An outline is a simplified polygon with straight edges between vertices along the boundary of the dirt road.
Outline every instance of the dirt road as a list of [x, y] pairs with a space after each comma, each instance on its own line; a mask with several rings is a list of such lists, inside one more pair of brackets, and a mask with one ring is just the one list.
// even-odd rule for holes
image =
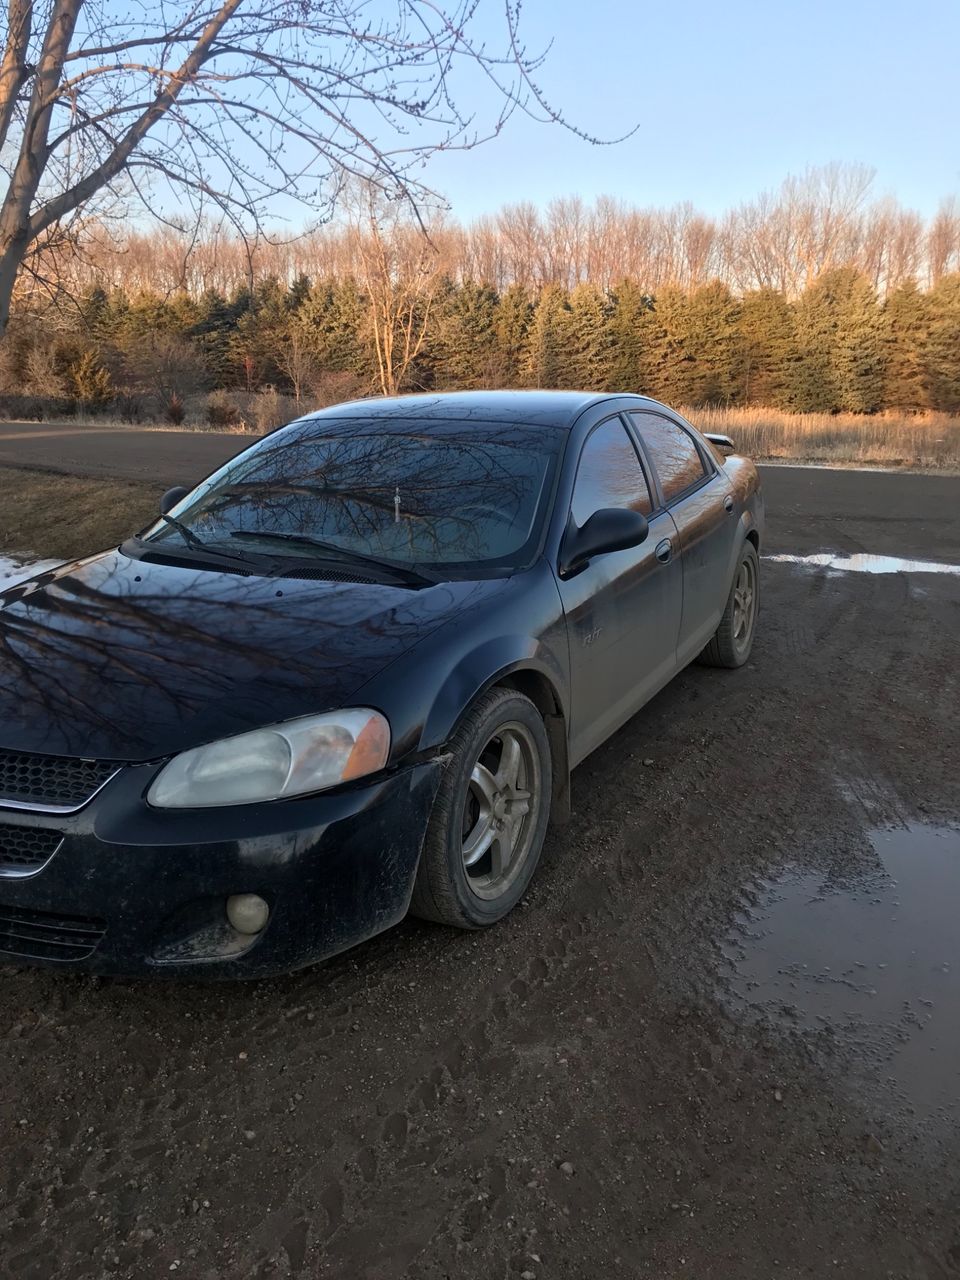
[[[469, 936], [409, 923], [358, 951], [286, 980], [233, 988], [102, 982], [6, 968], [0, 978], [0, 1277], [21, 1280], [180, 1276], [213, 1280], [268, 1276], [356, 1280], [628, 1277], [632, 1280], [960, 1276], [960, 1144], [955, 935], [939, 936], [934, 915], [905, 919], [915, 889], [927, 888], [930, 912], [948, 893], [960, 800], [960, 576], [848, 573], [766, 562], [758, 648], [741, 673], [691, 668], [575, 773], [573, 825], [549, 839], [540, 875], [525, 905], [495, 931]], [[768, 469], [769, 552], [859, 551], [960, 563], [960, 480]], [[878, 851], [889, 833], [938, 841], [940, 863], [916, 850], [894, 877]], [[852, 948], [839, 973], [827, 953], [845, 941]], [[830, 928], [798, 927], [825, 905]], [[807, 886], [791, 920], [790, 887]]]

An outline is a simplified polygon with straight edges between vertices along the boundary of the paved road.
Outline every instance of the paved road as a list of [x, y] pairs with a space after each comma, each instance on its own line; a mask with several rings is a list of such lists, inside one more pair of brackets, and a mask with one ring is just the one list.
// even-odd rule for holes
[[150, 481], [164, 487], [200, 479], [252, 442], [250, 436], [229, 433], [117, 429], [31, 423], [0, 423], [0, 464], [46, 469], [60, 473]]
[[[950, 982], [960, 967], [952, 903], [924, 858], [892, 885], [884, 877], [870, 832], [933, 832], [960, 819], [959, 578], [944, 575], [831, 573], [766, 562], [758, 641], [749, 665], [737, 673], [691, 667], [574, 773], [572, 825], [552, 834], [525, 906], [493, 931], [467, 935], [409, 922], [353, 952], [291, 978], [242, 987], [103, 982], [31, 970], [0, 970], [0, 1279], [5, 1280], [157, 1280], [172, 1274], [192, 1280], [486, 1280], [532, 1275], [538, 1280], [821, 1280], [946, 1280], [960, 1269], [957, 1009]], [[960, 562], [960, 479], [769, 469], [766, 474], [770, 551], [846, 550]], [[158, 485], [194, 478], [237, 447], [236, 437], [109, 433], [29, 438], [7, 431], [23, 449], [43, 449], [62, 466], [136, 467]], [[786, 867], [803, 889], [802, 912], [847, 910], [842, 928], [766, 938], [765, 896]], [[777, 998], [764, 1002], [736, 972], [765, 948]], [[945, 898], [948, 933], [930, 938], [930, 921]], [[827, 953], [847, 941], [852, 965], [841, 973]], [[903, 939], [925, 960], [888, 964]], [[926, 914], [909, 916], [916, 886], [928, 887]]]

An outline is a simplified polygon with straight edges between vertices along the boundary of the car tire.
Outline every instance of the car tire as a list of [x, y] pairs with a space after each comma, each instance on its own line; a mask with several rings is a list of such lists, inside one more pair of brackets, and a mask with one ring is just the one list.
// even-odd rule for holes
[[551, 750], [542, 717], [530, 699], [510, 689], [495, 688], [480, 696], [463, 716], [448, 746], [448, 755], [426, 833], [410, 907], [411, 914], [427, 920], [465, 929], [484, 928], [502, 919], [522, 897], [536, 869], [548, 825], [552, 787]]
[[742, 548], [725, 608], [717, 631], [699, 655], [698, 661], [705, 665], [732, 669], [741, 667], [749, 658], [753, 643], [759, 606], [759, 556], [753, 544], [747, 540]]

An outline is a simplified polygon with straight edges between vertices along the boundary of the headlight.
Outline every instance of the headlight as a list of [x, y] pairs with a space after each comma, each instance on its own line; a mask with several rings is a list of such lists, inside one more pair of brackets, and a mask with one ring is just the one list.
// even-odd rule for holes
[[154, 780], [147, 794], [148, 804], [165, 808], [211, 807], [275, 800], [317, 792], [383, 769], [389, 756], [390, 730], [386, 719], [376, 711], [362, 708], [297, 719], [264, 729], [252, 731], [183, 752], [168, 763]]

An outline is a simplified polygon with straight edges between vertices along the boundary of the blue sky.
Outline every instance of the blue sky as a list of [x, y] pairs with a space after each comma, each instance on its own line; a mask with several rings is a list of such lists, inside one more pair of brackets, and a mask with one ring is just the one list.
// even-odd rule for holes
[[[836, 161], [869, 165], [876, 170], [873, 196], [891, 196], [929, 216], [942, 197], [960, 192], [960, 0], [807, 0], [639, 3], [625, 0], [526, 0], [521, 25], [531, 50], [555, 41], [540, 80], [549, 97], [574, 123], [598, 135], [613, 136], [640, 122], [638, 134], [616, 147], [593, 147], [558, 128], [513, 117], [504, 134], [473, 152], [435, 156], [428, 164], [424, 179], [448, 198], [456, 216], [464, 220], [520, 199], [543, 204], [553, 197], [578, 193], [588, 201], [603, 193], [640, 205], [665, 205], [685, 200], [714, 215], [809, 167]], [[481, 10], [493, 44], [499, 44], [503, 25], [501, 0], [485, 0]]]

